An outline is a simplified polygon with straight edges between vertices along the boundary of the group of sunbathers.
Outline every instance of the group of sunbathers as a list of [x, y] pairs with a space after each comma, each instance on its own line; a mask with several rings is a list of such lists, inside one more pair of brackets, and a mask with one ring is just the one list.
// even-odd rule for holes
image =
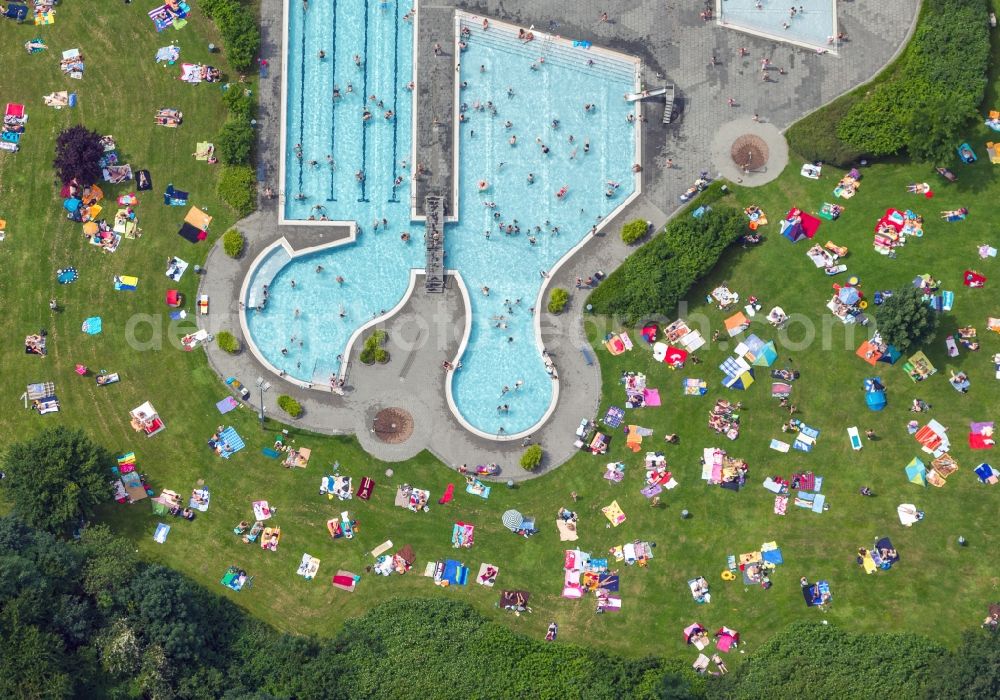
[[182, 123], [183, 115], [181, 111], [173, 109], [163, 108], [158, 110], [154, 118], [154, 124], [169, 127], [177, 127]]

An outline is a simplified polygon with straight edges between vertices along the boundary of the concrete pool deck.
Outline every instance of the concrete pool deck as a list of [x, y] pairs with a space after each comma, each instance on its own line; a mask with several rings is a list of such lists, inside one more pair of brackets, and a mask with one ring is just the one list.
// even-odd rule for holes
[[[448, 52], [453, 36], [434, 37], [433, 26], [452, 28], [451, 6], [607, 47], [643, 58], [647, 86], [675, 83], [679, 97], [674, 124], [661, 126], [662, 102], [644, 103], [642, 195], [553, 275], [550, 285], [574, 290], [575, 278], [614, 270], [631, 251], [615, 234], [623, 221], [641, 217], [661, 227], [680, 206], [678, 198], [703, 170], [720, 173], [712, 148], [720, 129], [758, 114], [773, 133], [869, 78], [893, 58], [913, 29], [919, 0], [860, 0], [840, 5], [840, 27], [850, 38], [836, 57], [731, 31], [700, 19], [698, 7], [664, 7], [658, 1], [586, 0], [568, 5], [554, 0], [491, 2], [474, 5], [444, 0], [417, 12], [434, 21], [418, 27], [418, 64], [423, 67], [425, 45], [439, 42]], [[496, 462], [503, 466], [500, 480], [532, 478], [517, 466], [521, 442], [502, 443], [477, 437], [462, 428], [446, 405], [442, 360], [454, 355], [465, 313], [454, 285], [442, 295], [426, 295], [419, 289], [396, 314], [379, 325], [389, 329], [392, 360], [387, 366], [368, 368], [349, 358], [348, 391], [344, 397], [299, 389], [272, 375], [246, 351], [233, 357], [209, 344], [208, 359], [220, 376], [237, 376], [252, 387], [255, 378], [262, 375], [274, 386], [264, 397], [269, 416], [308, 430], [331, 434], [354, 434], [374, 457], [396, 462], [427, 448], [448, 465]], [[574, 455], [573, 433], [581, 418], [594, 418], [600, 398], [599, 366], [587, 364], [579, 348], [588, 346], [583, 329], [584, 293], [574, 292], [568, 310], [554, 320], [546, 314], [542, 323], [542, 342], [553, 352], [560, 378], [560, 401], [551, 418], [532, 436], [547, 452], [542, 474]], [[278, 227], [278, 200], [261, 200], [261, 209], [239, 224], [250, 246], [241, 260], [228, 259], [217, 244], [209, 254], [199, 292], [210, 294], [212, 311], [204, 324], [210, 332], [238, 329], [236, 297], [252, 261], [262, 249], [283, 235], [295, 249], [321, 241], [309, 232], [322, 227]], [[269, 77], [261, 81], [258, 156], [265, 173], [264, 184], [278, 190], [282, 5], [262, 2], [263, 55], [270, 63]], [[392, 405], [410, 410], [416, 421], [413, 437], [396, 446], [378, 442], [368, 430], [375, 411]], [[429, 104], [453, 104], [453, 62], [446, 57], [439, 60], [448, 67], [444, 85], [422, 72], [418, 101], [426, 94]], [[275, 403], [279, 393], [290, 393], [303, 402], [307, 413], [297, 421], [285, 418]], [[416, 146], [427, 149], [429, 165], [453, 163], [452, 145], [443, 141]], [[758, 66], [763, 56], [786, 72], [762, 84]], [[340, 234], [328, 228], [321, 231], [325, 241]], [[452, 180], [433, 181], [448, 193]], [[438, 129], [442, 139], [451, 137], [452, 128]], [[747, 46], [750, 55], [739, 58], [738, 48]], [[603, 11], [609, 12], [610, 22], [598, 22]]]

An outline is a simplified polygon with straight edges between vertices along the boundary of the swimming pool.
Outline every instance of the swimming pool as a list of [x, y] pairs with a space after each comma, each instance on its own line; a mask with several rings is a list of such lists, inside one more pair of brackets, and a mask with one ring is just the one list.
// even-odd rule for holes
[[[718, 24], [779, 41], [835, 52], [837, 43], [831, 43], [830, 38], [837, 36], [836, 0], [799, 0], [795, 3], [784, 0], [716, 0]], [[793, 15], [791, 11], [793, 6], [796, 10]]]
[[[627, 116], [636, 110], [622, 96], [636, 88], [637, 63], [625, 57], [541, 37], [530, 43], [518, 41], [516, 28], [495, 23], [487, 30], [460, 12], [458, 26], [463, 30], [459, 97], [459, 222], [446, 225], [446, 266], [462, 278], [469, 293], [470, 325], [459, 369], [448, 386], [454, 408], [468, 427], [487, 435], [515, 435], [534, 427], [550, 408], [554, 389], [538, 348], [535, 309], [546, 274], [637, 188], [631, 167], [637, 160], [636, 128]], [[407, 293], [411, 270], [423, 267], [423, 224], [409, 221], [409, 171], [401, 166], [412, 148], [412, 97], [406, 86], [412, 73], [413, 33], [396, 4], [341, 0], [333, 5], [312, 4], [304, 14], [296, 3], [289, 6], [284, 169], [284, 219], [357, 221], [361, 229], [354, 241], [297, 257], [277, 243], [255, 263], [245, 285], [246, 324], [256, 351], [272, 366], [299, 381], [325, 385], [339, 371], [348, 340], [358, 327], [397, 305]], [[412, 235], [409, 243], [399, 240], [404, 229]], [[374, 115], [362, 121], [365, 107]], [[357, 65], [353, 56], [369, 57]], [[332, 98], [335, 84], [342, 97]]]

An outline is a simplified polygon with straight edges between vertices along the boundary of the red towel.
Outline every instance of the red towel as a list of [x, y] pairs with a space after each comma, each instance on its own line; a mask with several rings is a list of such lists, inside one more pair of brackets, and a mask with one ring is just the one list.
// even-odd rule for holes
[[375, 483], [370, 477], [363, 477], [357, 491], [358, 498], [368, 501], [372, 494]]
[[443, 495], [439, 500], [439, 505], [443, 505], [451, 501], [453, 497], [454, 491], [454, 484], [449, 483], [446, 488]]

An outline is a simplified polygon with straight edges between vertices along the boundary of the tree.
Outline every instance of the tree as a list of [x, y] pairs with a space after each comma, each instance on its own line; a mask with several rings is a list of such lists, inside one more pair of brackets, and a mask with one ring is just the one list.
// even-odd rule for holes
[[23, 625], [16, 622], [6, 623], [0, 619], [0, 639], [4, 640], [3, 656], [0, 660], [0, 696], [7, 698], [69, 698], [73, 696], [73, 680], [69, 673], [71, 666], [63, 650], [60, 640], [54, 635], [46, 633], [32, 625]]
[[965, 632], [959, 649], [955, 653], [943, 655], [931, 675], [926, 694], [927, 698], [977, 698], [1000, 697], [1000, 635], [995, 631], [978, 629]]
[[960, 140], [960, 135], [976, 115], [976, 108], [968, 94], [956, 92], [945, 95], [939, 95], [913, 105], [909, 111], [908, 126], [910, 137], [907, 143], [907, 151], [913, 160], [935, 164], [947, 163], [953, 157], [955, 146]]
[[938, 314], [924, 301], [922, 292], [913, 286], [893, 291], [891, 296], [875, 309], [874, 315], [878, 331], [884, 342], [893, 345], [901, 352], [905, 352], [912, 348], [933, 340], [938, 324]]
[[81, 430], [56, 427], [46, 430], [31, 439], [11, 444], [4, 460], [4, 470], [8, 476], [0, 484], [6, 489], [13, 504], [13, 513], [29, 525], [59, 535], [69, 536], [82, 519], [90, 518], [94, 506], [110, 497], [111, 489], [108, 480], [114, 461], [110, 453], [85, 435]]
[[136, 574], [140, 565], [133, 546], [127, 539], [116, 536], [107, 526], [102, 524], [86, 528], [82, 534], [81, 543], [87, 556], [84, 562], [82, 579], [84, 590], [95, 599], [102, 609], [109, 609], [113, 604], [113, 598]]
[[53, 165], [62, 183], [74, 181], [82, 187], [93, 185], [100, 179], [102, 171], [99, 162], [103, 155], [104, 149], [101, 143], [101, 135], [80, 125], [76, 125], [63, 130], [57, 137], [55, 158]]
[[[748, 700], [769, 698], [816, 697], [819, 688], [823, 697], [854, 698], [879, 696], [887, 698], [922, 697], [922, 692], [939, 660], [947, 655], [946, 651], [925, 637], [911, 634], [852, 634], [833, 625], [805, 621], [793, 623], [753, 651], [736, 669], [706, 686], [708, 698], [743, 698]], [[878, 689], [874, 691], [870, 680], [878, 677]], [[935, 697], [957, 697], [949, 693]]]

